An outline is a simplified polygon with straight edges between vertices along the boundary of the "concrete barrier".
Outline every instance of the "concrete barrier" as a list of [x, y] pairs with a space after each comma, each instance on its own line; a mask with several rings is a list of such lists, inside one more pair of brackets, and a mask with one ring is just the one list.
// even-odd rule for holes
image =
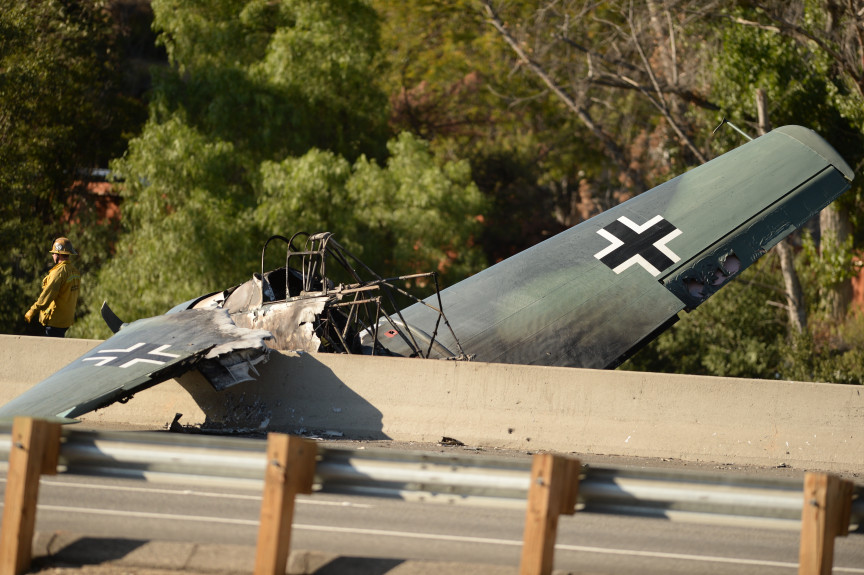
[[[359, 438], [433, 442], [447, 436], [474, 446], [647, 457], [659, 457], [741, 464], [781, 465], [830, 471], [864, 472], [864, 387], [827, 384], [527, 366], [319, 354], [272, 353], [269, 361], [260, 367], [261, 379], [217, 393], [196, 372], [144, 391], [126, 404], [116, 404], [84, 417], [84, 421], [123, 425], [168, 426], [176, 413], [183, 413], [181, 423], [217, 428], [245, 428]], [[100, 342], [0, 335], [0, 405]]]

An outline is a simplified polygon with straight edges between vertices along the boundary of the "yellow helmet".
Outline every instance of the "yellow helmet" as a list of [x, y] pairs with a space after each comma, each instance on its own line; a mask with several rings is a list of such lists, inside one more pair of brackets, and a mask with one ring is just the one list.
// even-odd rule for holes
[[78, 255], [72, 245], [70, 239], [63, 237], [61, 237], [56, 239], [53, 243], [52, 248], [49, 253], [61, 254], [68, 255]]

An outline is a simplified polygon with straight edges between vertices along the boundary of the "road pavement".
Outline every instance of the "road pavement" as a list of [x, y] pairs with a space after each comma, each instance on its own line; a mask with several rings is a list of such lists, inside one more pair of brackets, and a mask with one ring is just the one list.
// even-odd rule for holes
[[[97, 538], [62, 533], [37, 533], [34, 542], [34, 561], [30, 572], [57, 575], [221, 575], [247, 574], [252, 572], [255, 558], [255, 546], [244, 545], [208, 544]], [[305, 550], [291, 551], [286, 570], [287, 575], [455, 575], [516, 575], [519, 568], [511, 566], [439, 561], [425, 561], [343, 556], [339, 554]]]

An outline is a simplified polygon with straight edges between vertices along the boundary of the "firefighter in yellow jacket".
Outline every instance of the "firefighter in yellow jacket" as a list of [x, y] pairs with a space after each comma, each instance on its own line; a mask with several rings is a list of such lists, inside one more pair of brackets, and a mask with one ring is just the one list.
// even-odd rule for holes
[[30, 322], [38, 311], [38, 320], [45, 328], [46, 335], [53, 337], [64, 337], [67, 330], [72, 324], [80, 288], [81, 278], [80, 272], [71, 264], [70, 257], [77, 254], [68, 238], [60, 237], [55, 240], [50, 251], [53, 256], [54, 265], [42, 282], [42, 291], [38, 299], [25, 314], [26, 321]]

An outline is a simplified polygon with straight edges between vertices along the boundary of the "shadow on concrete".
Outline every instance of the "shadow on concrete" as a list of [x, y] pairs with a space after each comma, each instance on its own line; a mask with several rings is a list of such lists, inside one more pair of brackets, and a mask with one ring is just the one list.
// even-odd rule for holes
[[328, 563], [311, 572], [311, 575], [344, 575], [348, 573], [352, 575], [385, 575], [403, 563], [405, 560], [395, 559], [352, 557], [337, 557]]
[[[89, 565], [96, 565], [119, 560], [146, 544], [148, 541], [122, 538], [103, 538], [81, 537], [71, 542], [55, 537], [54, 541], [48, 542], [47, 547], [47, 555], [34, 558], [32, 567], [39, 569], [60, 564]], [[54, 549], [55, 544], [59, 549]]]
[[[260, 375], [254, 380], [237, 384], [223, 391], [217, 391], [196, 371], [183, 376], [177, 380], [197, 404], [205, 416], [200, 429], [219, 431], [266, 431], [336, 438], [384, 440], [389, 438], [383, 431], [382, 412], [354, 391], [327, 366], [313, 355], [272, 351], [267, 362], [256, 367]], [[186, 425], [199, 422], [183, 421]], [[357, 361], [363, 361], [364, 357], [356, 357]]]

